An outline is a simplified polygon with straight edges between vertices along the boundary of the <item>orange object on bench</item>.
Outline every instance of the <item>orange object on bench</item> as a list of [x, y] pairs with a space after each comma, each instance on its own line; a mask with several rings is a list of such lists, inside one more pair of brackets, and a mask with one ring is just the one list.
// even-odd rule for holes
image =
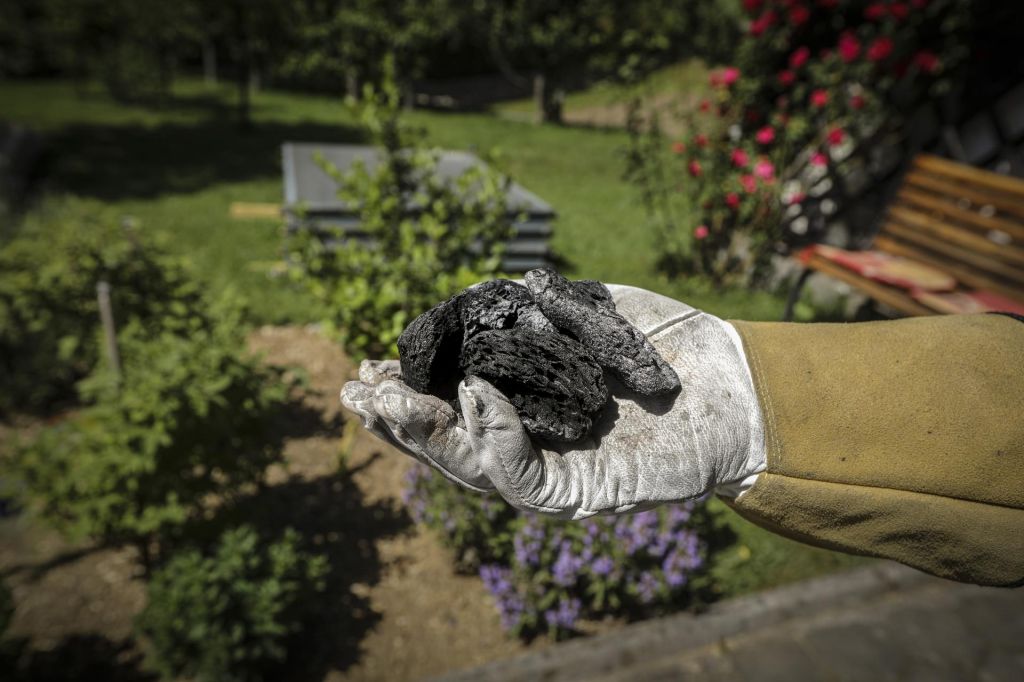
[[787, 304], [786, 319], [790, 319], [802, 283], [811, 272], [822, 272], [847, 283], [885, 305], [907, 315], [920, 315], [997, 310], [1017, 312], [1024, 306], [1024, 181], [928, 155], [916, 156], [869, 252], [853, 252], [822, 245], [810, 246], [798, 255], [806, 269]]

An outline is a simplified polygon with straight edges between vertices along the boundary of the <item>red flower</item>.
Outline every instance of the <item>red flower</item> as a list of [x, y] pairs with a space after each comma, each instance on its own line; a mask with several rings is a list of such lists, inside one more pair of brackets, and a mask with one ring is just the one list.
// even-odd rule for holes
[[743, 0], [743, 5], [745, 10], [749, 13], [753, 13], [760, 9], [763, 3], [763, 0]]
[[756, 191], [756, 186], [757, 184], [756, 179], [753, 175], [745, 174], [739, 178], [742, 187], [746, 193], [752, 193]]
[[721, 75], [722, 79], [722, 83], [727, 86], [730, 86], [736, 82], [740, 75], [740, 70], [732, 66], [724, 68]]
[[700, 163], [696, 160], [691, 160], [688, 165], [688, 171], [691, 176], [695, 178], [701, 176], [702, 169]]
[[738, 168], [743, 168], [747, 166], [749, 162], [749, 156], [743, 149], [737, 148], [731, 152], [730, 158], [733, 165]]
[[786, 70], [779, 72], [777, 78], [780, 84], [784, 87], [789, 87], [795, 82], [796, 78], [795, 74], [789, 70]]
[[875, 21], [883, 19], [887, 13], [887, 9], [885, 5], [881, 3], [874, 3], [865, 8], [864, 13], [864, 17], [869, 20]]
[[811, 105], [817, 108], [821, 108], [827, 105], [829, 99], [829, 95], [827, 91], [823, 89], [817, 89], [812, 92], [810, 96], [810, 101]]
[[694, 233], [694, 237], [698, 240], [702, 240], [706, 238], [709, 234], [709, 228], [705, 225], [700, 225], [695, 228]]
[[699, 105], [699, 110], [702, 112], [706, 112], [710, 111], [711, 107], [711, 102], [706, 99], [702, 99]]
[[725, 197], [725, 204], [730, 208], [735, 209], [739, 206], [740, 202], [740, 198], [738, 194], [734, 192], [729, 192]]
[[787, 205], [799, 204], [803, 202], [806, 197], [805, 193], [801, 192], [796, 192], [788, 198], [787, 202], [786, 200]]
[[774, 129], [770, 126], [765, 126], [758, 130], [755, 136], [756, 141], [761, 144], [766, 145], [774, 141], [775, 135]]
[[865, 98], [861, 95], [853, 95], [850, 99], [850, 106], [855, 109], [859, 110], [863, 108], [865, 104]]
[[843, 61], [847, 63], [851, 62], [857, 58], [860, 54], [861, 46], [855, 35], [849, 31], [845, 31], [840, 36], [837, 48]]
[[794, 5], [789, 11], [789, 17], [790, 23], [794, 26], [800, 26], [806, 22], [809, 18], [810, 12], [804, 5]]
[[906, 3], [900, 2], [895, 2], [889, 6], [889, 12], [892, 17], [898, 21], [905, 20], [909, 13], [909, 9]]
[[775, 168], [774, 166], [769, 160], [762, 158], [755, 164], [754, 171], [755, 176], [767, 182], [773, 181]]
[[845, 138], [845, 133], [843, 129], [836, 127], [838, 128], [833, 128], [828, 132], [827, 137], [828, 142], [833, 146], [841, 144]]
[[939, 67], [939, 60], [936, 54], [928, 50], [921, 50], [913, 58], [914, 64], [923, 72], [929, 74], [933, 73]]
[[789, 62], [790, 68], [797, 69], [804, 65], [808, 60], [810, 56], [810, 52], [809, 48], [805, 46], [801, 46], [790, 55]]
[[680, 141], [677, 141], [672, 143], [671, 149], [673, 153], [678, 154], [683, 154], [686, 150], [686, 146], [684, 142]]
[[769, 28], [777, 22], [777, 13], [773, 10], [768, 10], [762, 14], [759, 18], [753, 21], [750, 28], [750, 34], [756, 37], [761, 35]]
[[888, 57], [892, 53], [893, 47], [893, 42], [888, 36], [881, 36], [874, 41], [868, 49], [866, 55], [869, 60], [876, 62], [881, 61]]
[[821, 152], [816, 152], [811, 155], [810, 160], [810, 164], [814, 166], [822, 167], [827, 165], [828, 160], [825, 154]]
[[702, 134], [697, 134], [694, 139], [694, 143], [699, 147], [706, 147], [708, 143], [708, 139], [706, 135]]

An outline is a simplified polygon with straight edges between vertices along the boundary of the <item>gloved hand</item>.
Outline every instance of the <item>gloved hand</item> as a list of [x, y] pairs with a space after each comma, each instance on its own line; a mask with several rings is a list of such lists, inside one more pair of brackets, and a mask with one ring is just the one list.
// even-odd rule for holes
[[459, 385], [460, 415], [439, 397], [415, 393], [401, 382], [398, 361], [363, 362], [359, 381], [347, 382], [341, 393], [343, 405], [363, 418], [366, 428], [460, 484], [476, 491], [495, 490], [516, 508], [579, 520], [596, 514], [627, 512], [697, 497], [716, 489], [733, 494], [765, 467], [764, 425], [738, 333], [723, 320], [661, 295], [635, 287], [608, 285], [619, 313], [642, 332], [677, 373], [683, 389], [669, 397], [649, 398], [630, 392], [612, 377], [607, 377], [611, 400], [586, 441], [556, 447], [531, 442], [510, 402], [487, 381], [470, 376]]

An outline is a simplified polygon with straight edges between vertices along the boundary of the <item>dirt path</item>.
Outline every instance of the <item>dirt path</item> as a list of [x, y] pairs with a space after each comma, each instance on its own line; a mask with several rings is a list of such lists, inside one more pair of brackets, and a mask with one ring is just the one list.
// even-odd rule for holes
[[[272, 473], [270, 490], [251, 509], [255, 521], [297, 527], [329, 555], [337, 573], [329, 594], [331, 616], [308, 638], [318, 644], [295, 667], [301, 679], [405, 681], [470, 666], [545, 645], [542, 641], [528, 647], [504, 635], [489, 596], [476, 577], [455, 574], [450, 556], [429, 533], [413, 525], [399, 503], [403, 475], [414, 462], [358, 429], [346, 457], [341, 456], [341, 437], [345, 418], [336, 395], [353, 368], [339, 348], [309, 328], [265, 327], [253, 332], [250, 345], [271, 363], [303, 367], [311, 385], [286, 422], [285, 467]], [[72, 544], [24, 514], [0, 519], [0, 570], [14, 593], [17, 609], [8, 635], [31, 679], [145, 679], [140, 669], [140, 654], [130, 640], [132, 619], [145, 603], [143, 583], [135, 576], [132, 552]]]

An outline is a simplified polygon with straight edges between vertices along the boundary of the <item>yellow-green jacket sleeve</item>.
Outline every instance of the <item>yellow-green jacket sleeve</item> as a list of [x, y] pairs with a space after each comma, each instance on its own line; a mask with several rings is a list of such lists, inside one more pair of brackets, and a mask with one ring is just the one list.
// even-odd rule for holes
[[745, 494], [729, 504], [744, 517], [778, 533], [816, 545], [895, 560], [945, 578], [988, 585], [1024, 584], [1024, 323], [999, 315], [962, 315], [850, 324], [733, 323], [743, 339], [765, 421], [768, 468]]

